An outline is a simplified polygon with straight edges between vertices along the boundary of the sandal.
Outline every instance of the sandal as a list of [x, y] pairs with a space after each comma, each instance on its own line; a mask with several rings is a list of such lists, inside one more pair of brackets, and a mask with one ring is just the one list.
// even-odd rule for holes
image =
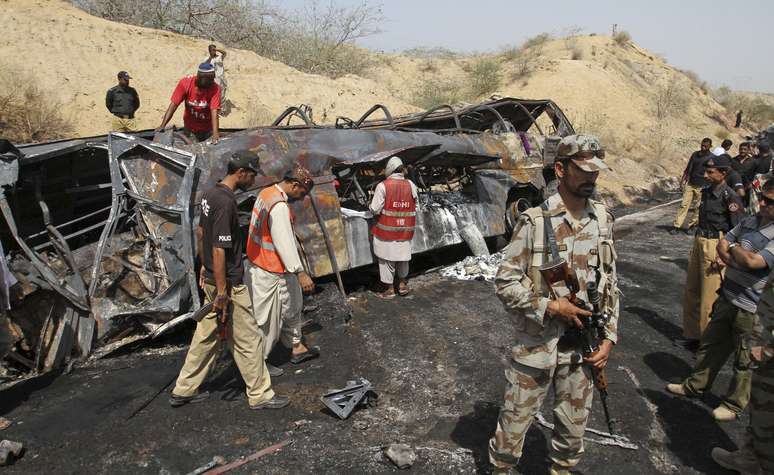
[[320, 356], [320, 349], [318, 346], [314, 346], [308, 348], [306, 352], [294, 355], [291, 355], [290, 362], [294, 364], [299, 364], [305, 361], [316, 358]]

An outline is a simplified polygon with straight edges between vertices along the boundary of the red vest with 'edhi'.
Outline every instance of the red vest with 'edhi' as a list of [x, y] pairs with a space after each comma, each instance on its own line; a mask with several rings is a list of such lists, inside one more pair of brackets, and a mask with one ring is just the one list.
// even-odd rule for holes
[[413, 196], [411, 183], [407, 180], [387, 178], [383, 183], [385, 188], [385, 202], [376, 224], [372, 229], [373, 235], [384, 241], [409, 241], [413, 238], [416, 221], [416, 203]]

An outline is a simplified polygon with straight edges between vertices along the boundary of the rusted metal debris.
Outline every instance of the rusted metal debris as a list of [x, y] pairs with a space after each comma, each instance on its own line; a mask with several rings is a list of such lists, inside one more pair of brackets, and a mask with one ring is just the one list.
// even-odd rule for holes
[[[314, 174], [313, 207], [306, 202], [294, 203], [295, 229], [309, 273], [315, 278], [372, 264], [368, 204], [389, 156], [401, 156], [420, 192], [420, 208], [412, 252], [419, 253], [461, 243], [466, 236], [494, 237], [508, 232], [520, 210], [539, 201], [551, 175], [555, 149], [562, 136], [575, 132], [564, 114], [553, 101], [503, 98], [463, 108], [441, 107], [421, 113], [393, 118], [386, 107], [378, 104], [357, 120], [339, 117], [333, 127], [313, 124], [309, 106], [288, 109], [269, 127], [224, 131], [218, 144], [193, 143], [173, 130], [110, 135], [14, 147], [0, 144], [0, 212], [5, 220], [0, 232], [5, 249], [12, 251], [9, 264], [28, 298], [9, 313], [19, 355], [32, 362], [32, 373], [53, 369], [72, 356], [85, 357], [98, 348], [101, 355], [126, 343], [158, 336], [190, 318], [201, 306], [197, 285], [194, 230], [197, 225], [200, 194], [225, 175], [228, 157], [237, 150], [253, 150], [261, 156], [261, 171], [254, 189], [237, 196], [245, 227], [258, 190], [277, 181], [298, 161]], [[383, 113], [384, 119], [370, 119], [374, 112]], [[302, 120], [302, 125], [288, 125], [293, 118]], [[481, 242], [470, 244], [480, 252]]]

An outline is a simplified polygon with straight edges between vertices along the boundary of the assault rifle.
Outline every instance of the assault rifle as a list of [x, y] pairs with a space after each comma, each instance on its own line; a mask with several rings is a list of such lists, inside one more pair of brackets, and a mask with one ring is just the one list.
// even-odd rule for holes
[[[588, 282], [586, 288], [589, 304], [576, 296], [580, 288], [577, 276], [564, 259], [556, 259], [540, 267], [541, 274], [552, 294], [556, 297], [551, 284], [563, 282], [570, 292], [568, 299], [573, 305], [590, 311], [592, 315], [585, 317], [578, 317], [582, 324], [582, 328], [570, 327], [562, 338], [573, 342], [578, 345], [584, 358], [593, 357], [599, 350], [599, 344], [606, 336], [604, 327], [607, 322], [608, 318], [601, 310], [601, 301], [596, 282]], [[607, 382], [605, 372], [592, 366], [591, 371], [594, 384], [599, 393], [609, 431], [611, 435], [615, 434], [616, 420], [610, 417], [607, 401]]]

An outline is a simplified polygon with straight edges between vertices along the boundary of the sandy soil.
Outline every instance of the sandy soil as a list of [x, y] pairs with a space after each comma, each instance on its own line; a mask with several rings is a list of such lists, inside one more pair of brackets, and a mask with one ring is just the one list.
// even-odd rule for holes
[[[63, 1], [55, 0], [0, 0], [3, 13], [0, 17], [0, 28], [5, 32], [0, 39], [0, 66], [19, 68], [35, 76], [44, 88], [55, 93], [73, 117], [76, 135], [91, 135], [104, 133], [109, 129], [110, 117], [104, 105], [105, 91], [116, 84], [116, 75], [119, 70], [128, 70], [134, 79], [131, 84], [140, 93], [142, 105], [137, 117], [141, 128], [152, 128], [160, 123], [173, 89], [181, 77], [195, 73], [196, 67], [206, 56], [209, 42], [171, 33], [110, 22], [93, 17]], [[269, 123], [290, 105], [308, 104], [313, 107], [315, 122], [332, 122], [340, 115], [357, 118], [375, 103], [387, 103], [395, 115], [417, 110], [387, 92], [385, 88], [370, 80], [352, 76], [336, 80], [303, 73], [245, 50], [227, 50], [226, 73], [229, 86], [228, 96], [235, 105], [234, 111], [220, 122], [222, 127], [242, 127]], [[178, 110], [174, 121], [182, 127], [182, 110]]]
[[[609, 36], [595, 35], [551, 40], [531, 50], [530, 73], [519, 76], [519, 59], [496, 56], [502, 63], [501, 85], [496, 92], [504, 96], [552, 99], [562, 107], [578, 131], [599, 134], [608, 150], [613, 171], [600, 177], [600, 186], [612, 202], [627, 203], [666, 185], [674, 185], [689, 156], [704, 135], [718, 141], [728, 135], [737, 143], [750, 131], [731, 128], [734, 117], [687, 76], [658, 56], [632, 43], [618, 46]], [[4, 34], [0, 40], [0, 55], [5, 58], [25, 58], [11, 63], [0, 61], [0, 66], [24, 69], [61, 100], [74, 121], [76, 135], [105, 133], [111, 118], [103, 106], [105, 91], [115, 83], [115, 74], [122, 69], [129, 71], [144, 103], [137, 116], [142, 129], [158, 125], [178, 78], [193, 73], [197, 64], [204, 58], [208, 41], [106, 21], [91, 16], [60, 0], [0, 0], [4, 13], [0, 19]], [[405, 55], [362, 52], [373, 57], [373, 65], [362, 77], [349, 76], [336, 80], [303, 73], [245, 50], [230, 50], [226, 63], [230, 97], [236, 108], [220, 122], [223, 127], [243, 127], [268, 124], [290, 105], [310, 104], [317, 123], [331, 123], [340, 115], [357, 118], [375, 103], [386, 104], [394, 115], [414, 111], [418, 86], [425, 80], [444, 88], [446, 84], [468, 85], [467, 72], [476, 58], [442, 58], [422, 59]], [[684, 100], [662, 118], [657, 117], [657, 96], [671, 83]], [[182, 123], [180, 110], [174, 122]]]
[[[578, 131], [593, 133], [600, 137], [608, 151], [613, 171], [602, 175], [600, 182], [603, 189], [625, 203], [650, 191], [655, 184], [680, 174], [690, 153], [695, 150], [703, 137], [708, 136], [718, 143], [727, 135], [736, 143], [751, 131], [733, 129], [733, 116], [681, 71], [670, 65], [657, 55], [631, 43], [625, 46], [616, 45], [609, 36], [597, 35], [551, 40], [531, 51], [533, 70], [524, 76], [516, 75], [520, 68], [518, 60], [496, 56], [502, 63], [501, 84], [496, 93], [505, 96], [529, 98], [550, 98], [559, 104]], [[396, 55], [378, 55], [376, 64], [366, 76], [382, 83], [392, 92], [408, 102], [416, 95], [416, 88], [406, 88], [403, 78], [410, 77], [442, 83], [464, 83], [468, 77], [466, 71], [476, 58], [442, 59], [422, 59]], [[674, 84], [674, 90], [684, 99], [660, 120], [657, 113], [657, 97], [670, 84]], [[581, 59], [571, 59], [574, 51]]]

